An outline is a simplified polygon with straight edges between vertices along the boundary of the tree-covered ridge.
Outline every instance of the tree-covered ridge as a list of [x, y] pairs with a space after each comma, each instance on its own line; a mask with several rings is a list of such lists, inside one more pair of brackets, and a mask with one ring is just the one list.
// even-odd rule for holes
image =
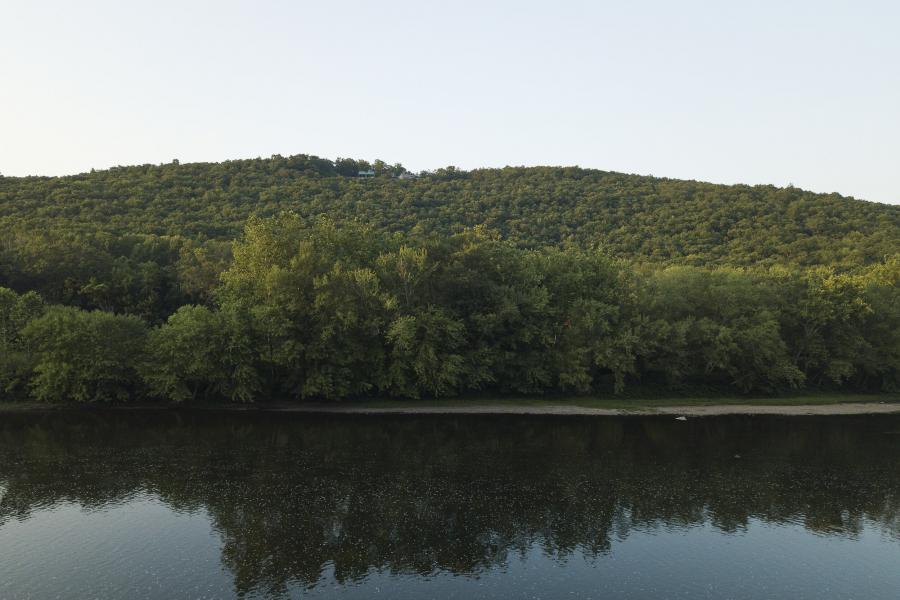
[[[900, 249], [900, 207], [771, 186], [719, 185], [565, 167], [483, 169], [465, 172], [451, 167], [410, 177], [401, 166], [342, 159], [334, 161], [300, 155], [224, 162], [120, 167], [68, 177], [0, 177], [0, 231], [5, 236], [38, 230], [92, 235], [100, 231], [118, 236], [133, 234], [228, 240], [237, 237], [249, 215], [270, 216], [289, 210], [307, 218], [325, 214], [337, 220], [356, 219], [381, 231], [448, 235], [483, 224], [518, 244], [533, 247], [572, 243], [584, 247], [601, 246], [614, 256], [655, 263], [754, 265], [825, 265], [849, 268], [878, 262]], [[358, 171], [371, 169], [377, 174], [371, 178], [357, 177]]]
[[124, 167], [64, 178], [0, 178], [0, 397], [87, 401], [156, 398], [177, 401], [203, 399], [342, 398], [372, 394], [414, 398], [479, 392], [526, 393], [606, 393], [648, 383], [673, 390], [692, 385], [737, 391], [775, 392], [801, 388], [897, 389], [900, 385], [900, 207], [773, 187], [723, 186], [570, 168], [510, 168], [465, 172], [450, 168], [413, 176], [399, 165], [298, 156], [204, 164]]

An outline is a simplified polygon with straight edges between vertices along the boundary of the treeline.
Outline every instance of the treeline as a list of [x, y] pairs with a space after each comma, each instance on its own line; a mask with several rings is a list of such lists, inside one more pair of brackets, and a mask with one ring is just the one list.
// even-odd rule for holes
[[[230, 241], [239, 235], [248, 216], [274, 216], [288, 210], [310, 219], [324, 214], [336, 220], [358, 219], [380, 232], [447, 236], [483, 224], [524, 248], [573, 245], [588, 249], [600, 244], [614, 257], [658, 264], [769, 266], [833, 266], [846, 270], [880, 262], [900, 248], [900, 207], [860, 201], [833, 194], [815, 194], [798, 189], [767, 186], [725, 186], [567, 167], [504, 168], [464, 171], [449, 167], [411, 177], [400, 164], [299, 156], [207, 163], [128, 166], [67, 177], [0, 177], [0, 238], [26, 237], [34, 232], [56, 232], [65, 237], [154, 235], [163, 242], [179, 237], [201, 243], [211, 240]], [[358, 171], [372, 169], [375, 178], [357, 178]]]
[[19, 292], [36, 291], [48, 303], [137, 315], [153, 324], [159, 324], [181, 306], [188, 304], [207, 304], [218, 281], [219, 274], [227, 268], [231, 259], [231, 242], [214, 240], [199, 241], [179, 236], [160, 236], [141, 234], [114, 235], [102, 232], [82, 233], [61, 229], [17, 231], [0, 238], [0, 285]]
[[[92, 402], [156, 399], [175, 401], [260, 401], [272, 399], [339, 399], [373, 395], [406, 398], [439, 397], [476, 392], [529, 394], [621, 392], [635, 385], [652, 385], [674, 390], [700, 385], [710, 389], [771, 393], [796, 389], [897, 390], [900, 384], [900, 261], [897, 257], [847, 274], [828, 269], [651, 267], [638, 266], [575, 245], [527, 250], [480, 226], [451, 236], [407, 237], [357, 225], [343, 225], [286, 214], [272, 219], [250, 219], [221, 277], [197, 276], [196, 301], [155, 322], [138, 303], [130, 309], [111, 311], [48, 303], [37, 293], [0, 289], [0, 389], [5, 398]], [[183, 258], [207, 248], [180, 248], [174, 264], [193, 264], [200, 259]], [[185, 280], [172, 287], [172, 298], [188, 295]]]

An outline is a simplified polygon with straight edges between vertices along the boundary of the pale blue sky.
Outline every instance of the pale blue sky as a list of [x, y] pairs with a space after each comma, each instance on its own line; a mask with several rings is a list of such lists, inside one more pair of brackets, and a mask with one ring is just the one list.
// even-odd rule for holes
[[203, 161], [299, 153], [387, 160], [418, 170], [444, 166], [569, 165], [726, 183], [773, 183], [900, 204], [900, 1], [789, 1], [449, 2], [107, 1], [0, 0], [0, 171], [6, 175], [65, 174], [122, 164]]

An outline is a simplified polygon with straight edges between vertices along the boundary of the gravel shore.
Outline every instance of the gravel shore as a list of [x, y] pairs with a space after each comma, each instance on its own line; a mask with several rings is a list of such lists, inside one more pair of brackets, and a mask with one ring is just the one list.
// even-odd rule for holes
[[816, 415], [850, 415], [895, 413], [900, 412], [900, 403], [848, 403], [844, 404], [812, 405], [723, 405], [644, 407], [632, 409], [611, 409], [549, 404], [540, 406], [520, 405], [427, 406], [375, 407], [319, 404], [286, 406], [269, 409], [289, 412], [359, 414], [480, 414], [613, 416], [632, 415], [712, 416], [725, 415], [786, 415], [793, 416]]

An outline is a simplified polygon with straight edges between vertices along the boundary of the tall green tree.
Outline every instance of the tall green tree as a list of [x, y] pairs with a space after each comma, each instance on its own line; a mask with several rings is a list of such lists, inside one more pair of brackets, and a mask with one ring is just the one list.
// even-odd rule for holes
[[25, 343], [34, 352], [33, 375], [30, 384], [32, 393], [37, 400], [49, 402], [98, 402], [121, 401], [133, 398], [139, 387], [138, 365], [142, 363], [147, 327], [140, 318], [129, 315], [120, 315], [99, 311], [86, 311], [72, 307], [54, 306], [47, 309], [42, 316], [30, 321], [21, 332]]
[[255, 366], [256, 358], [248, 326], [238, 315], [226, 312], [215, 312], [203, 306], [184, 306], [169, 318], [166, 323], [150, 332], [147, 339], [146, 360], [141, 369], [142, 375], [150, 393], [163, 399], [176, 402], [224, 399], [243, 402], [252, 401], [260, 386]]
[[33, 291], [20, 295], [7, 288], [0, 287], [0, 400], [20, 397], [25, 393], [25, 388], [31, 369], [33, 356], [23, 337], [23, 331], [27, 324], [41, 315], [45, 308], [42, 298]]

